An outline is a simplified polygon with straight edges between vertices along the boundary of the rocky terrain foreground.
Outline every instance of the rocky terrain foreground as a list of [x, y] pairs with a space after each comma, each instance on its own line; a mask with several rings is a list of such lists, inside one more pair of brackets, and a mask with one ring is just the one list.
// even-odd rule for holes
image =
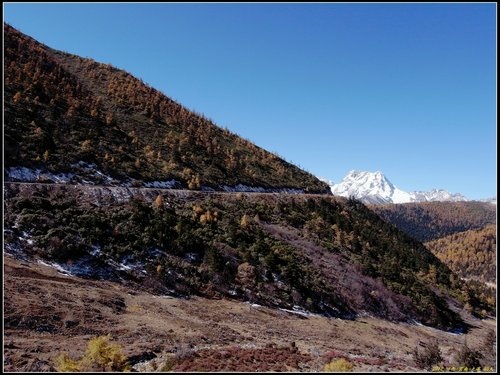
[[[170, 369], [176, 371], [322, 371], [325, 364], [336, 358], [345, 357], [354, 365], [353, 371], [418, 371], [411, 354], [416, 347], [422, 350], [426, 344], [436, 339], [443, 354], [445, 364], [453, 362], [454, 357], [464, 342], [471, 348], [480, 348], [489, 329], [496, 329], [496, 319], [478, 319], [461, 315], [473, 328], [465, 335], [453, 334], [420, 325], [390, 322], [366, 316], [350, 321], [264, 307], [241, 302], [194, 297], [187, 299], [155, 295], [140, 289], [134, 284], [85, 279], [63, 274], [53, 267], [40, 263], [27, 262], [5, 255], [4, 261], [4, 371], [54, 371], [53, 359], [63, 351], [76, 358], [84, 353], [88, 340], [97, 335], [111, 334], [113, 341], [121, 345], [134, 369], [140, 371], [157, 371]], [[494, 367], [496, 358], [485, 358], [481, 361]]]

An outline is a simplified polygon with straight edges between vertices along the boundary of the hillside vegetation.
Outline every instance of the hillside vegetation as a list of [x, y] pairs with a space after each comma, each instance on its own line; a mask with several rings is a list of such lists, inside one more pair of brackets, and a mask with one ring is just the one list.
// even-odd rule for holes
[[[271, 307], [348, 319], [367, 314], [394, 321], [418, 322], [448, 331], [466, 331], [468, 327], [456, 312], [466, 303], [475, 314], [486, 314], [493, 309], [422, 244], [383, 220], [357, 200], [336, 198], [331, 195], [237, 194], [206, 192], [240, 184], [271, 189], [291, 188], [309, 192], [328, 193], [327, 184], [270, 153], [215, 125], [209, 120], [188, 110], [129, 74], [110, 66], [51, 49], [5, 25], [5, 166], [7, 170], [45, 170], [53, 174], [66, 174], [69, 184], [23, 184], [9, 183], [4, 186], [5, 202], [4, 230], [6, 252], [20, 259], [48, 262], [64, 272], [88, 278], [130, 283], [158, 295], [191, 296], [233, 299]], [[198, 191], [145, 189], [147, 183], [173, 181], [175, 186]]]
[[8, 185], [6, 197], [6, 251], [30, 258], [36, 257], [60, 264], [71, 272], [88, 277], [118, 280], [126, 277], [158, 293], [234, 298], [264, 305], [292, 309], [297, 308], [330, 316], [353, 318], [363, 312], [398, 321], [418, 320], [425, 324], [445, 329], [464, 328], [457, 314], [450, 310], [441, 293], [451, 295], [479, 310], [487, 308], [465, 285], [424, 246], [383, 221], [358, 201], [325, 197], [298, 197], [282, 195], [213, 194], [179, 195], [149, 189], [141, 194], [122, 191], [117, 187], [112, 193], [101, 188], [57, 186]]
[[471, 230], [454, 234], [432, 241], [425, 243], [426, 247], [432, 251], [440, 260], [448, 266], [461, 277], [467, 280], [481, 290], [484, 297], [488, 299], [492, 305], [495, 305], [496, 295], [496, 225], [487, 225], [486, 227], [476, 230]]
[[466, 202], [431, 202], [379, 205], [370, 205], [369, 207], [383, 219], [419, 241], [425, 242], [434, 240], [448, 235], [473, 229], [479, 229], [484, 227], [488, 224], [496, 224], [496, 206], [486, 202], [468, 201]]
[[[295, 188], [310, 192], [329, 193], [328, 185], [310, 174], [225, 129], [216, 126], [211, 120], [184, 107], [125, 71], [81, 57], [54, 50], [4, 24], [4, 64], [5, 168], [23, 167], [57, 173], [71, 174], [73, 182], [108, 184], [112, 178], [118, 183], [128, 182], [140, 186], [145, 182], [176, 180], [178, 186], [197, 190], [203, 187], [219, 190], [224, 186], [244, 185], [253, 187], [274, 188]], [[86, 167], [90, 166], [99, 172], [90, 176]]]
[[457, 335], [419, 325], [388, 321], [364, 315], [355, 320], [343, 320], [314, 315], [305, 316], [298, 313], [222, 299], [160, 297], [139, 289], [132, 283], [121, 283], [62, 275], [56, 268], [38, 263], [17, 260], [7, 254], [4, 259], [4, 372], [37, 372], [54, 371], [61, 354], [77, 360], [84, 355], [92, 337], [112, 335], [111, 343], [120, 345], [133, 371], [152, 373], [160, 371], [257, 372], [322, 372], [325, 365], [338, 358], [345, 358], [354, 365], [353, 372], [418, 372], [419, 368], [411, 354], [417, 346], [426, 351], [421, 345], [437, 341], [447, 367], [463, 365], [458, 356], [465, 341], [472, 350], [479, 350], [486, 355], [480, 360], [483, 372], [494, 371], [496, 364], [496, 352], [490, 343], [488, 351], [483, 348], [485, 336], [490, 330], [495, 338], [496, 321], [492, 319], [475, 319], [462, 312], [464, 319], [474, 326], [466, 335]]
[[454, 271], [458, 273], [461, 277], [477, 279], [483, 282], [496, 283], [496, 225], [487, 225], [485, 228], [457, 233], [432, 241], [424, 243], [431, 251]]

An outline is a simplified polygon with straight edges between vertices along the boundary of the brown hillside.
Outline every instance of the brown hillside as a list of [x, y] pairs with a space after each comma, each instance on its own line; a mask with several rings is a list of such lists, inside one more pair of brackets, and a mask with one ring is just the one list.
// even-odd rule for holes
[[467, 279], [475, 279], [487, 283], [496, 284], [496, 226], [491, 224], [481, 229], [473, 230], [457, 233], [425, 243], [426, 247], [432, 251], [436, 256], [460, 276]]
[[[294, 188], [312, 192], [329, 193], [328, 185], [310, 174], [225, 129], [220, 128], [207, 118], [191, 111], [126, 72], [105, 64], [52, 49], [4, 24], [4, 42], [5, 168], [22, 167], [58, 173], [70, 173], [74, 182], [110, 183], [113, 178], [115, 184], [127, 182], [139, 186], [146, 182], [175, 180], [179, 186], [197, 190], [203, 187], [219, 190], [225, 186], [242, 185], [267, 188]], [[98, 171], [97, 175], [88, 176], [88, 167]]]
[[[111, 334], [114, 342], [122, 347], [130, 363], [139, 371], [212, 371], [247, 371], [256, 372], [275, 371], [320, 372], [331, 359], [346, 358], [354, 365], [353, 371], [375, 372], [419, 372], [411, 353], [417, 347], [421, 352], [428, 343], [437, 339], [445, 361], [449, 366], [457, 364], [457, 355], [465, 340], [470, 348], [486, 353], [483, 348], [487, 332], [496, 330], [496, 321], [491, 319], [480, 320], [467, 315], [463, 318], [474, 327], [468, 335], [455, 335], [423, 326], [401, 323], [393, 323], [367, 316], [354, 321], [327, 318], [315, 315], [309, 316], [228, 300], [213, 300], [197, 297], [189, 299], [160, 297], [130, 286], [102, 280], [91, 280], [60, 274], [55, 268], [16, 260], [6, 255], [4, 269], [4, 357], [3, 370], [9, 372], [31, 372], [54, 371], [54, 358], [64, 351], [74, 358], [84, 355], [87, 341], [94, 336]], [[480, 361], [483, 366], [495, 366], [494, 351]]]
[[420, 241], [426, 242], [452, 234], [469, 230], [482, 228], [486, 225], [496, 223], [496, 206], [486, 202], [469, 201], [465, 202], [428, 202], [399, 204], [377, 205], [368, 206], [384, 220], [392, 224], [412, 237]]

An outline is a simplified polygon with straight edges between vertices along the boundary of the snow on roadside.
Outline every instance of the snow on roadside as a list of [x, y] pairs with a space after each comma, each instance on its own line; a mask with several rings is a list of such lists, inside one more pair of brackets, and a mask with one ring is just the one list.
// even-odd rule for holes
[[[98, 170], [96, 164], [80, 161], [70, 166], [74, 169], [76, 173], [64, 173], [54, 174], [50, 172], [45, 172], [40, 169], [32, 169], [25, 167], [11, 167], [6, 170], [7, 174], [7, 180], [19, 182], [42, 182], [69, 183], [77, 181], [82, 184], [91, 185], [99, 184], [108, 186], [119, 185], [126, 187], [134, 187], [134, 181], [121, 182], [113, 178]], [[248, 186], [243, 184], [239, 184], [234, 186], [223, 185], [219, 186], [219, 190], [225, 192], [273, 193], [296, 194], [303, 194], [305, 190], [294, 188], [271, 188]], [[142, 186], [148, 188], [171, 189], [182, 189], [182, 183], [174, 179], [169, 180], [144, 182]], [[200, 191], [209, 192], [215, 192], [218, 190], [206, 186], [202, 186]]]
[[232, 187], [233, 186], [224, 185], [220, 186], [220, 190], [227, 192], [244, 192], [265, 193], [275, 193], [298, 194], [302, 194], [304, 193], [303, 189], [285, 188], [274, 188], [254, 187], [241, 184], [236, 185]]
[[156, 181], [148, 182], [144, 183], [144, 186], [148, 188], [156, 188], [169, 189], [174, 188], [181, 185], [179, 182], [174, 179], [166, 181]]
[[7, 169], [7, 176], [9, 180], [25, 182], [37, 182], [41, 180], [51, 180], [57, 183], [68, 183], [76, 175], [73, 173], [63, 173], [55, 174], [48, 172], [44, 172], [40, 169], [31, 169], [24, 167], [12, 167]]
[[12, 167], [7, 169], [7, 175], [9, 179], [12, 179], [18, 181], [36, 181], [38, 178], [41, 172], [42, 171], [38, 169], [32, 170], [25, 167]]
[[110, 185], [115, 184], [120, 182], [102, 172], [97, 169], [97, 165], [93, 163], [90, 164], [82, 161], [79, 162], [70, 166], [77, 172], [55, 174], [50, 172], [44, 171], [40, 168], [32, 169], [25, 167], [11, 167], [6, 170], [7, 180], [19, 182], [41, 182], [66, 183], [73, 182], [76, 177], [78, 177], [80, 182], [81, 183], [93, 185], [97, 181], [101, 184]]

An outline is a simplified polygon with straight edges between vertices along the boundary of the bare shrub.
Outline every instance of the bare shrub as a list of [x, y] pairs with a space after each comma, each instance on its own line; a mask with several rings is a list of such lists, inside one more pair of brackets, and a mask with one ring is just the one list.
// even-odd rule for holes
[[180, 359], [178, 360], [189, 358], [193, 356], [194, 354], [193, 346], [190, 344], [180, 344], [180, 345], [176, 347], [175, 355], [176, 359]]
[[461, 348], [456, 357], [456, 361], [457, 361], [459, 366], [464, 366], [468, 368], [476, 368], [481, 367], [480, 359], [484, 357], [479, 351], [473, 350], [468, 347], [467, 343], [464, 343]]
[[496, 335], [494, 330], [493, 329], [489, 329], [484, 338], [483, 347], [484, 345], [484, 351], [489, 354], [491, 354], [495, 352], [496, 339]]
[[171, 357], [169, 357], [164, 363], [161, 368], [160, 371], [163, 372], [167, 372], [171, 371], [176, 364], [177, 363], [175, 358]]
[[426, 344], [426, 346], [422, 353], [418, 351], [416, 347], [413, 353], [413, 356], [416, 366], [420, 368], [425, 369], [431, 370], [433, 365], [440, 364], [443, 360], [441, 351], [436, 341]]

